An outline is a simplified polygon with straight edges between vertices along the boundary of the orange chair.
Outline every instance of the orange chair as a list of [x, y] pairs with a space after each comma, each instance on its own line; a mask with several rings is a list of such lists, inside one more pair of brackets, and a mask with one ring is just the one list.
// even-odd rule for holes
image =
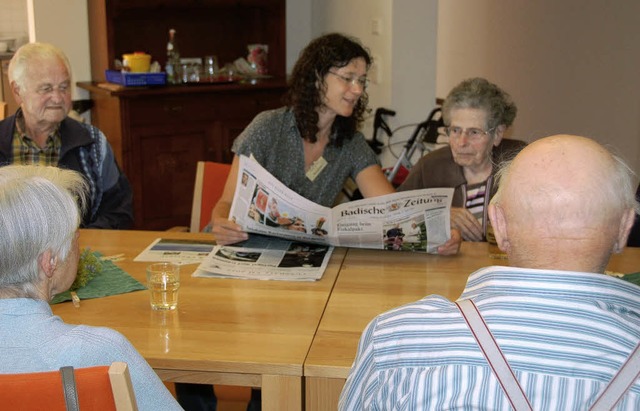
[[8, 105], [6, 102], [0, 101], [0, 120], [2, 120], [8, 116]]
[[110, 366], [101, 366], [73, 369], [73, 380], [70, 386], [76, 388], [77, 400], [74, 407], [73, 394], [68, 404], [65, 398], [65, 389], [63, 383], [62, 371], [58, 371], [12, 374], [0, 374], [0, 409], [34, 411], [38, 410], [64, 411], [81, 409], [83, 411], [137, 411], [137, 407], [134, 393], [127, 364], [123, 362], [115, 362]]
[[227, 178], [231, 168], [231, 164], [220, 163], [204, 161], [198, 161], [197, 166], [191, 215], [190, 232], [200, 232], [210, 221], [211, 213], [215, 205], [222, 195]]

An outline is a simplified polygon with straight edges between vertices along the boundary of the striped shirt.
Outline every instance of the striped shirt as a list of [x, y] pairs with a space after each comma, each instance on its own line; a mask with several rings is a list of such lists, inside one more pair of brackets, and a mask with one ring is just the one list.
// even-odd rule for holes
[[487, 185], [486, 181], [478, 184], [468, 185], [466, 188], [466, 198], [465, 207], [477, 220], [481, 225], [483, 224], [485, 203], [485, 200]]
[[[472, 298], [477, 305], [535, 410], [586, 410], [617, 371], [640, 340], [640, 287], [619, 279], [600, 274], [524, 269], [505, 267], [488, 267], [475, 272], [469, 278], [461, 299]], [[510, 405], [455, 304], [440, 296], [433, 295], [377, 316], [367, 327], [362, 335], [355, 361], [340, 398], [339, 410], [510, 410]], [[640, 410], [640, 380], [636, 382], [617, 405], [616, 410]]]

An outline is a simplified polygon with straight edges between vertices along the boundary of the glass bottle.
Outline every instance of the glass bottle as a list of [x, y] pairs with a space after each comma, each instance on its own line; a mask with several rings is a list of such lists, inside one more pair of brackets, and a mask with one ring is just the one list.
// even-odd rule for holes
[[167, 82], [170, 84], [176, 84], [180, 82], [180, 57], [179, 50], [177, 45], [176, 36], [176, 29], [169, 29], [169, 40], [167, 44], [167, 59], [165, 67], [165, 71], [167, 74]]

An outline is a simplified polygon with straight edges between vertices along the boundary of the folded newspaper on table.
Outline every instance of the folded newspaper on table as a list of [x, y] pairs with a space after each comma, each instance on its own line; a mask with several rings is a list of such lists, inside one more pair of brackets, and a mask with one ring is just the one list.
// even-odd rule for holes
[[329, 208], [313, 203], [288, 188], [252, 159], [241, 155], [237, 186], [229, 217], [243, 227], [244, 231], [305, 242], [335, 246], [396, 250], [418, 251], [436, 253], [438, 247], [450, 238], [450, 211], [453, 188], [436, 188], [407, 191], [345, 203]]
[[438, 247], [450, 238], [450, 211], [453, 188], [441, 188], [414, 190], [350, 202], [329, 208], [313, 203], [288, 188], [252, 159], [241, 155], [237, 186], [229, 217], [250, 233], [263, 234], [270, 237], [252, 236], [248, 241], [230, 246], [216, 246], [195, 272], [193, 276], [199, 276], [294, 280], [315, 280], [321, 278], [334, 246], [413, 251], [435, 253]]
[[251, 234], [249, 240], [228, 246], [216, 246], [212, 252], [207, 256], [192, 275], [196, 277], [217, 277], [268, 280], [306, 281], [317, 280], [321, 278], [328, 264], [333, 248], [327, 245], [302, 243], [283, 239]]

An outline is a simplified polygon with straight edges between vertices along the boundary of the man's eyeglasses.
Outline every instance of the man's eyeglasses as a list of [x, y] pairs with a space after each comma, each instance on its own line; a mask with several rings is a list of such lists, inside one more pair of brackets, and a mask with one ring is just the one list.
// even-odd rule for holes
[[71, 92], [71, 83], [64, 82], [56, 87], [52, 85], [48, 84], [42, 85], [36, 89], [36, 93], [40, 95], [48, 95], [52, 93], [57, 89], [60, 94], [66, 94]]
[[369, 81], [366, 76], [360, 77], [358, 77], [354, 75], [350, 76], [346, 76], [336, 73], [332, 71], [329, 71], [329, 73], [334, 75], [342, 80], [346, 83], [352, 85], [357, 85], [361, 87], [362, 89], [366, 89], [368, 85]]
[[446, 134], [450, 137], [459, 137], [464, 134], [466, 134], [468, 138], [472, 139], [476, 139], [489, 134], [494, 131], [496, 127], [488, 130], [484, 130], [477, 128], [472, 128], [474, 127], [464, 129], [460, 127], [454, 126], [445, 127]]

